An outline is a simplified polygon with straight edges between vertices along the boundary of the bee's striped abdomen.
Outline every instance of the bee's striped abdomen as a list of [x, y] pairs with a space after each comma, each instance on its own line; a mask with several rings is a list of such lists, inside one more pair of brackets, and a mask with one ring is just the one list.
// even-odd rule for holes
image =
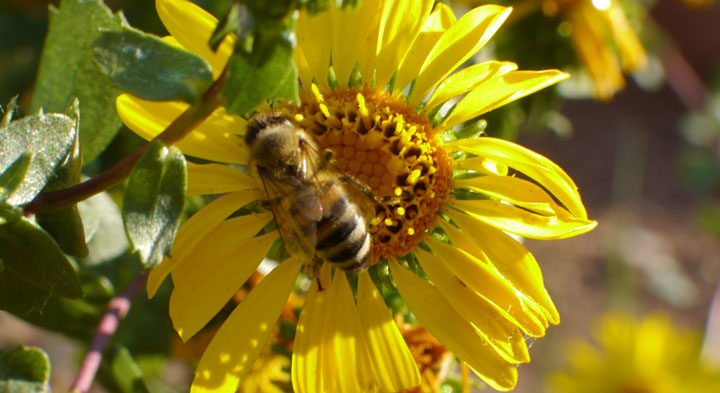
[[369, 259], [370, 239], [365, 221], [359, 211], [357, 206], [349, 200], [341, 185], [335, 184], [328, 188], [323, 196], [332, 202], [325, 206], [331, 206], [329, 210], [317, 224], [316, 241], [316, 249], [323, 258], [341, 268], [347, 270], [362, 270], [367, 264]]

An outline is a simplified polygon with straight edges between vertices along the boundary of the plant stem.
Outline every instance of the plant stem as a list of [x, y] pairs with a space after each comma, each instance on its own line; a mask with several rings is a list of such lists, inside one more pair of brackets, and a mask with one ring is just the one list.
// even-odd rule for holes
[[54, 211], [74, 204], [106, 190], [122, 181], [129, 176], [135, 164], [156, 139], [161, 141], [168, 145], [172, 145], [180, 140], [209, 116], [219, 107], [223, 104], [224, 100], [221, 95], [226, 79], [226, 72], [223, 72], [204, 94], [200, 102], [191, 106], [171, 123], [164, 131], [135, 152], [100, 174], [84, 182], [65, 189], [41, 193], [25, 206], [23, 211], [27, 214]]
[[127, 314], [130, 308], [132, 300], [135, 296], [144, 286], [148, 275], [143, 273], [137, 276], [133, 282], [119, 295], [110, 300], [107, 311], [100, 321], [95, 334], [92, 339], [87, 353], [84, 358], [77, 375], [70, 389], [70, 393], [85, 393], [89, 390], [101, 363], [102, 359], [103, 353], [110, 339], [116, 332], [120, 322]]

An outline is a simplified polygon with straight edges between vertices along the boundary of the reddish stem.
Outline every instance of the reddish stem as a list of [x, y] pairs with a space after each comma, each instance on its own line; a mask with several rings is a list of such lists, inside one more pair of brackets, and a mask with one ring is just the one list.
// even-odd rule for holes
[[122, 181], [130, 175], [135, 164], [154, 141], [159, 140], [170, 146], [180, 140], [209, 116], [214, 111], [224, 103], [221, 93], [225, 83], [226, 71], [219, 77], [204, 94], [199, 104], [191, 106], [177, 118], [160, 134], [132, 154], [100, 174], [80, 184], [61, 190], [40, 193], [30, 202], [23, 207], [26, 214], [33, 213], [54, 211], [74, 204], [106, 190]]
[[87, 353], [79, 369], [75, 379], [69, 391], [73, 393], [83, 393], [88, 392], [98, 370], [102, 360], [103, 353], [111, 338], [116, 332], [120, 322], [127, 314], [130, 308], [132, 300], [136, 295], [144, 286], [147, 279], [147, 274], [141, 274], [118, 296], [114, 297], [109, 303], [108, 310], [99, 322], [96, 332], [92, 339]]

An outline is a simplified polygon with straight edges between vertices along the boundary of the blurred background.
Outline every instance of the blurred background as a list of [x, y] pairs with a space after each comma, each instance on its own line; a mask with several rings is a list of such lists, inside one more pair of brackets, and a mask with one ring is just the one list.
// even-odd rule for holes
[[[587, 58], [592, 42], [572, 38], [593, 22], [579, 18], [572, 8], [580, 5], [602, 9], [610, 2], [577, 0], [506, 2], [514, 5], [516, 15], [501, 29], [491, 45], [479, 55], [517, 62], [521, 69], [563, 68], [574, 76], [555, 90], [537, 94], [489, 115], [487, 133], [513, 140], [557, 162], [577, 183], [591, 219], [599, 221], [598, 228], [586, 235], [555, 242], [525, 241], [542, 268], [547, 287], [560, 312], [562, 323], [549, 329], [547, 336], [532, 343], [530, 364], [520, 366], [517, 393], [552, 392], [546, 376], [567, 366], [565, 351], [571, 338], [591, 339], [594, 327], [604, 314], [621, 308], [639, 317], [659, 310], [669, 315], [674, 324], [702, 334], [706, 357], [720, 359], [720, 324], [705, 330], [711, 316], [720, 320], [720, 300], [713, 311], [713, 298], [720, 282], [720, 5], [712, 1], [668, 0], [619, 2], [631, 31], [636, 32], [646, 52], [645, 67], [625, 72], [623, 89], [600, 83], [596, 65], [588, 64]], [[29, 102], [48, 20], [48, 0], [0, 0], [0, 105], [18, 93], [21, 108]], [[58, 392], [69, 387], [84, 349], [66, 334], [49, 332], [0, 311], [0, 350], [20, 344], [41, 346], [50, 354], [53, 368], [51, 386]], [[166, 362], [161, 354], [172, 349], [172, 331], [150, 337], [154, 346], [136, 342], [137, 351], [129, 345], [143, 371], [165, 382], [150, 385], [152, 391], [181, 391], [188, 388], [192, 368], [180, 359]], [[131, 25], [156, 34], [165, 34], [150, 0], [106, 0], [112, 10], [122, 10]], [[142, 293], [129, 321], [141, 330], [154, 326], [169, 326], [166, 305], [146, 302]], [[99, 171], [134, 149], [138, 142], [129, 132], [122, 132], [94, 166]], [[609, 33], [603, 36], [613, 53], [621, 57], [624, 43]], [[228, 1], [197, 1], [215, 13], [226, 8]], [[480, 1], [454, 1], [459, 14]], [[132, 276], [118, 269], [117, 276]]]

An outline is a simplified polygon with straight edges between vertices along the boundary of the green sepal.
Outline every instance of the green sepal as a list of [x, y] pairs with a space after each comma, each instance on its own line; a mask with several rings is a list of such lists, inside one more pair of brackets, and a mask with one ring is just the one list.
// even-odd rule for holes
[[[82, 221], [76, 204], [66, 208], [48, 213], [40, 213], [36, 215], [36, 222], [52, 236], [65, 253], [79, 257], [88, 256], [88, 250], [85, 240], [85, 235]], [[52, 191], [70, 187], [80, 183], [81, 178], [82, 156], [80, 150], [80, 138], [77, 129], [80, 120], [79, 103], [76, 99], [67, 113], [76, 121], [76, 132], [72, 147], [64, 162], [54, 170], [53, 176], [49, 180], [43, 191]]]
[[50, 375], [50, 361], [46, 352], [40, 348], [34, 347], [19, 346], [11, 350], [0, 354], [0, 392], [17, 393], [30, 393], [51, 392], [49, 383]]
[[119, 30], [125, 23], [123, 14], [115, 14], [99, 0], [63, 0], [58, 8], [50, 6], [50, 23], [40, 63], [37, 81], [30, 107], [31, 111], [36, 111], [43, 107], [46, 112], [62, 112], [78, 97], [83, 109], [83, 115], [80, 125], [80, 140], [83, 162], [88, 163], [95, 159], [107, 146], [118, 132], [122, 124], [115, 110], [115, 99], [121, 93], [94, 63], [94, 57], [90, 45], [101, 34], [100, 29], [109, 30]]
[[164, 255], [169, 255], [172, 243], [178, 227], [183, 208], [185, 192], [187, 188], [187, 171], [185, 158], [180, 150], [173, 146], [168, 147], [159, 141], [155, 141], [139, 160], [130, 176], [123, 204], [123, 218], [128, 236], [133, 249], [138, 252], [145, 268], [152, 268], [160, 262]]
[[138, 30], [126, 27], [119, 31], [105, 31], [92, 44], [97, 66], [113, 81], [115, 86], [136, 96], [150, 100], [180, 100], [190, 103], [198, 102], [201, 96], [213, 82], [211, 66], [201, 57], [181, 48], [172, 45], [156, 36], [144, 33]]
[[241, 24], [242, 18], [241, 7], [239, 3], [233, 3], [227, 13], [223, 14], [219, 20], [217, 25], [213, 33], [210, 38], [208, 43], [211, 48], [216, 51], [226, 36], [233, 33], [237, 34], [241, 32]]
[[143, 373], [128, 349], [126, 347], [117, 345], [106, 352], [99, 372], [98, 377], [103, 386], [111, 393], [148, 393], [149, 390], [143, 378]]
[[75, 120], [63, 114], [56, 113], [46, 114], [41, 113], [11, 122], [8, 126], [0, 128], [0, 172], [3, 172], [15, 162], [21, 154], [33, 153], [32, 161], [27, 169], [22, 183], [5, 199], [8, 204], [18, 206], [31, 201], [43, 188], [57, 167], [65, 160], [72, 148], [76, 135]]
[[293, 3], [280, 0], [267, 3], [245, 2], [252, 17], [252, 29], [237, 41], [235, 49], [228, 65], [228, 79], [223, 93], [227, 99], [225, 106], [230, 113], [246, 115], [259, 104], [265, 101], [278, 99], [298, 101], [297, 73], [294, 62], [295, 39], [293, 29], [296, 16]]
[[293, 45], [288, 41], [281, 41], [275, 45], [272, 53], [259, 54], [260, 57], [269, 56], [268, 60], [262, 63], [251, 54], [241, 52], [237, 50], [232, 56], [228, 68], [229, 74], [224, 93], [227, 99], [225, 106], [230, 114], [247, 114], [258, 105], [267, 100], [280, 99], [291, 101], [298, 101], [297, 73], [293, 58]]
[[77, 298], [83, 295], [81, 285], [72, 262], [63, 254], [60, 248], [50, 235], [32, 222], [23, 217], [0, 227], [0, 259], [3, 263], [3, 269], [0, 273], [0, 308], [18, 314], [24, 314], [37, 310], [41, 310], [50, 295], [54, 294], [60, 296], [72, 298]]

